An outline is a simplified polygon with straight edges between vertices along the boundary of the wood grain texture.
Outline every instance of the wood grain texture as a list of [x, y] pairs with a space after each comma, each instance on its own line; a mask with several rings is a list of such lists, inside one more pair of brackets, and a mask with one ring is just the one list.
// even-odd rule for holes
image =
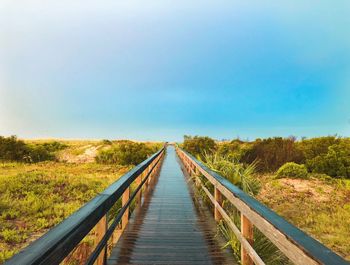
[[[101, 220], [97, 223], [96, 227], [95, 240], [95, 245], [97, 245], [101, 240], [105, 234], [107, 230], [107, 221], [106, 214], [105, 216], [101, 218]], [[95, 265], [104, 265], [105, 263], [106, 256], [106, 252], [104, 251], [102, 251], [97, 259], [95, 263]]]
[[108, 265], [121, 264], [235, 264], [232, 256], [228, 254], [226, 250], [222, 249], [215, 236], [215, 223], [211, 216], [212, 224], [210, 225], [210, 220], [207, 215], [202, 214], [195, 205], [188, 185], [187, 180], [184, 176], [176, 159], [175, 153], [173, 148], [169, 147], [159, 176], [149, 187], [150, 192], [145, 195], [143, 204], [139, 211], [134, 214], [123, 234], [108, 260]]
[[[248, 241], [250, 245], [253, 245], [254, 238], [253, 235], [253, 225], [248, 218], [245, 217], [244, 214], [241, 214], [241, 232], [243, 237]], [[241, 248], [241, 261], [242, 265], [252, 265], [254, 264], [252, 259], [250, 258], [249, 253], [245, 248], [244, 246], [242, 247]]]

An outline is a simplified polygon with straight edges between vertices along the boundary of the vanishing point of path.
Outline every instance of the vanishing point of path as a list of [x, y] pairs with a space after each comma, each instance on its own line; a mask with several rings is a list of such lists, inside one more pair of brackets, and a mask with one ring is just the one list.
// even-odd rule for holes
[[222, 243], [218, 242], [218, 237], [215, 231], [215, 223], [210, 215], [199, 203], [194, 203], [191, 188], [188, 183], [188, 179], [184, 176], [173, 146], [167, 147], [167, 153], [158, 178], [154, 182], [145, 196], [143, 204], [139, 209], [135, 211], [126, 229], [113, 251], [108, 261], [108, 265], [123, 264], [235, 264], [227, 250], [221, 249]]

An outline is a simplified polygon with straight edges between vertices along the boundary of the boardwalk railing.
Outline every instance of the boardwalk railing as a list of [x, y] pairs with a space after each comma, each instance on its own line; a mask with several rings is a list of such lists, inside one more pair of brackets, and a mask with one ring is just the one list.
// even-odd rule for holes
[[[258, 229], [294, 263], [300, 265], [314, 265], [318, 264], [337, 265], [349, 265], [349, 263], [332, 251], [299, 229], [288, 222], [280, 216], [241, 190], [226, 179], [207, 167], [191, 155], [177, 147], [177, 153], [189, 175], [194, 177], [196, 183], [199, 188], [203, 189], [206, 194], [214, 206], [214, 214], [216, 221], [224, 220], [240, 242], [241, 244], [241, 263], [244, 265], [258, 264], [259, 265], [265, 264], [255, 251], [253, 241], [253, 229], [254, 225]], [[230, 203], [240, 212], [241, 218], [241, 229], [238, 228], [223, 207], [223, 202], [225, 198]], [[199, 176], [203, 176], [207, 180], [214, 186], [214, 194], [211, 193], [201, 181]]]
[[[95, 264], [102, 265], [106, 263], [107, 255], [107, 243], [114, 235], [117, 227], [120, 227], [119, 236], [128, 223], [131, 202], [135, 199], [137, 204], [141, 204], [142, 198], [142, 187], [148, 185], [153, 177], [158, 173], [165, 152], [165, 148], [163, 148], [143, 162], [138, 165], [121, 177], [119, 179], [81, 208], [40, 238], [21, 251], [4, 264], [10, 265], [49, 264], [58, 264], [64, 260], [78, 245], [81, 240], [92, 231], [94, 231], [95, 241], [95, 247], [85, 264]], [[116, 205], [121, 197], [122, 203], [122, 207], [109, 224], [107, 216], [112, 207]], [[130, 187], [134, 182], [137, 186], [134, 191], [130, 194]]]

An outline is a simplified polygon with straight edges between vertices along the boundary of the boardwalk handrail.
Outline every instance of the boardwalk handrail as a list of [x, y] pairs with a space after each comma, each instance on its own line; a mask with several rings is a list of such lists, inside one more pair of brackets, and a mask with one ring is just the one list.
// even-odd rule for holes
[[[141, 203], [141, 189], [144, 184], [149, 182], [151, 177], [155, 175], [159, 169], [165, 150], [165, 146], [163, 148], [125, 174], [99, 194], [70, 216], [41, 237], [32, 243], [10, 259], [5, 264], [9, 265], [50, 264], [58, 264], [64, 260], [86, 235], [96, 226], [98, 230], [102, 228], [102, 231], [96, 231], [99, 236], [99, 241], [93, 252], [88, 260], [87, 264], [93, 264], [97, 259], [99, 264], [105, 264], [107, 253], [107, 242], [115, 229], [122, 219], [122, 228], [124, 229], [128, 220], [129, 212], [129, 207], [133, 199], [138, 195], [138, 203]], [[106, 216], [108, 212], [121, 197], [122, 199], [122, 207], [110, 226], [108, 227]], [[134, 192], [130, 196], [130, 186], [135, 180], [138, 185]]]
[[[253, 225], [258, 229], [289, 258], [294, 263], [300, 265], [314, 265], [318, 264], [335, 265], [349, 265], [350, 263], [346, 261], [334, 252], [290, 223], [273, 211], [243, 191], [226, 179], [214, 171], [210, 169], [201, 162], [185, 151], [177, 147], [177, 152], [187, 171], [190, 175], [195, 177], [196, 184], [203, 189], [215, 207], [214, 213], [216, 221], [224, 220], [236, 236], [242, 246], [242, 264], [265, 264], [253, 248]], [[223, 208], [223, 196], [241, 212], [241, 229], [238, 229], [232, 220]], [[198, 177], [202, 174], [214, 187], [214, 195], [212, 195]]]

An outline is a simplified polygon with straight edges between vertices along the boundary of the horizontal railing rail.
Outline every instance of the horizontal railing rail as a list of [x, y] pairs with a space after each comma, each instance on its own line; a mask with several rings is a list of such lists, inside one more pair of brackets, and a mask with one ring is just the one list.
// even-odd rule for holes
[[[273, 211], [243, 191], [226, 179], [214, 171], [210, 169], [201, 162], [185, 151], [177, 147], [177, 153], [189, 175], [193, 177], [198, 187], [202, 188], [214, 206], [214, 215], [216, 221], [224, 220], [236, 236], [241, 244], [241, 262], [243, 265], [250, 264], [265, 264], [254, 249], [253, 238], [253, 228], [254, 226], [259, 230], [275, 245], [294, 263], [300, 265], [314, 265], [318, 264], [335, 265], [349, 265], [350, 263], [346, 261], [334, 252], [293, 225]], [[241, 228], [239, 229], [225, 210], [223, 206], [223, 201], [225, 197], [241, 214]], [[209, 191], [198, 176], [204, 176], [214, 187], [214, 195]]]
[[[68, 256], [81, 241], [86, 236], [94, 229], [96, 229], [97, 244], [95, 244], [95, 248], [85, 264], [105, 264], [107, 257], [107, 243], [118, 225], [121, 221], [122, 230], [124, 230], [129, 218], [129, 208], [133, 200], [137, 196], [137, 203], [141, 205], [142, 197], [142, 188], [144, 184], [148, 185], [153, 177], [158, 173], [165, 150], [165, 146], [163, 148], [125, 174], [107, 188], [62, 222], [18, 253], [5, 263], [6, 265], [59, 264]], [[108, 212], [117, 202], [122, 197], [122, 207], [113, 220], [111, 225], [108, 228], [107, 216]], [[130, 196], [130, 186], [136, 180], [137, 186], [134, 192]]]

